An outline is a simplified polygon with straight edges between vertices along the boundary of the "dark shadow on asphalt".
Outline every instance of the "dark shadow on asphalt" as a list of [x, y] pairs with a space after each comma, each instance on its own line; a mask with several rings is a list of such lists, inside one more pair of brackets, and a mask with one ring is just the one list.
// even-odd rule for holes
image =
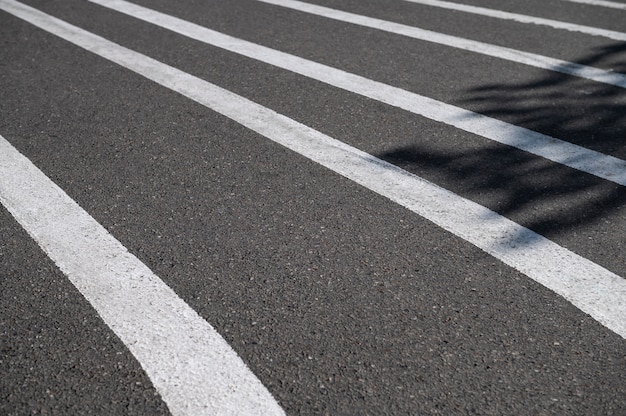
[[[477, 202], [543, 235], [552, 236], [577, 225], [592, 223], [626, 205], [626, 188], [494, 142], [483, 145], [451, 147], [416, 144], [392, 150], [377, 156]], [[456, 104], [474, 111], [626, 160], [626, 89], [584, 80], [563, 74], [542, 71], [541, 78], [521, 83], [511, 82], [487, 85], [464, 92]], [[608, 61], [622, 61], [614, 69], [626, 74], [626, 43], [608, 45], [577, 62], [589, 66], [599, 66]]]
[[[626, 159], [626, 89], [554, 72], [543, 71], [544, 76], [530, 82], [486, 85], [467, 92], [459, 102], [462, 107], [471, 107], [474, 111], [568, 141], [579, 145]], [[605, 46], [594, 51], [584, 58], [577, 61], [578, 64], [594, 67], [604, 66], [606, 61], [613, 62], [618, 61], [623, 63], [612, 65], [612, 71], [626, 74], [626, 43], [618, 43]]]

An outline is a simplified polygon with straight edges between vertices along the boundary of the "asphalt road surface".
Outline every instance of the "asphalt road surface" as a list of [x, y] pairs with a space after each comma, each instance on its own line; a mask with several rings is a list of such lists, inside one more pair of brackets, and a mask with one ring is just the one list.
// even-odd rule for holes
[[626, 1], [560, 0], [493, 1], [315, 0], [306, 4], [288, 0], [57, 0], [0, 1], [0, 415], [161, 414], [391, 414], [519, 414], [626, 415]]

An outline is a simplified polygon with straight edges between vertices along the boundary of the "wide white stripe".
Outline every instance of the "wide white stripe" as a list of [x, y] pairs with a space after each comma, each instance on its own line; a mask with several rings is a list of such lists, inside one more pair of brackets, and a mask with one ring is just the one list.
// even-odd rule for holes
[[539, 25], [597, 36], [601, 36], [611, 39], [622, 41], [626, 41], [626, 33], [571, 23], [548, 19], [496, 10], [480, 7], [438, 0], [403, 0], [413, 3], [442, 8], [506, 20]]
[[626, 4], [608, 1], [600, 0], [562, 0], [571, 2], [578, 3], [595, 6], [600, 6], [604, 7], [617, 9], [626, 10]]
[[121, 0], [90, 0], [97, 3], [128, 14], [184, 35], [294, 72], [320, 81], [403, 109], [418, 115], [442, 122], [472, 133], [534, 154], [622, 185], [626, 185], [626, 161], [597, 152], [548, 136], [494, 119], [401, 89], [331, 67], [225, 35], [192, 23]]
[[215, 330], [119, 242], [7, 141], [0, 135], [0, 201], [87, 299], [103, 319], [135, 356], [174, 415], [200, 415], [233, 414], [280, 415], [284, 413], [266, 389]]
[[[549, 57], [495, 45], [422, 29], [415, 27], [338, 10], [294, 0], [257, 0], [262, 2], [316, 15], [340, 21], [371, 28], [420, 40], [447, 46], [539, 68], [562, 73], [616, 86], [626, 89], [626, 75]], [[120, 2], [104, 0], [90, 0], [95, 2], [121, 11]], [[153, 16], [143, 15], [144, 20], [153, 19]]]
[[626, 339], [626, 280], [590, 261], [484, 207], [437, 186], [412, 174], [235, 94], [141, 54], [128, 49], [11, 0], [0, 0], [1, 7], [30, 22], [73, 43], [140, 74], [195, 101], [308, 158], [392, 200], [475, 245], [561, 295], [585, 312]]

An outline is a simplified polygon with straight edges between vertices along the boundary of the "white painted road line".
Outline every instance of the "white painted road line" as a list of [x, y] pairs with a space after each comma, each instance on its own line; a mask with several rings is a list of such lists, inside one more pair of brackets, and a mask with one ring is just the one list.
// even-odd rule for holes
[[620, 41], [626, 41], [626, 33], [582, 25], [537, 17], [508, 12], [480, 7], [463, 4], [437, 0], [403, 0], [413, 3], [479, 15], [529, 24], [534, 24], [559, 29], [582, 33], [595, 36], [599, 36]]
[[599, 0], [562, 0], [577, 3], [583, 4], [587, 5], [598, 6], [623, 10], [626, 10], [626, 4], [609, 1]]
[[[490, 210], [390, 164], [217, 86], [141, 54], [133, 51], [12, 0], [0, 0], [0, 8], [72, 43], [120, 65], [197, 102], [288, 148], [401, 205], [471, 243], [557, 293], [622, 337], [626, 339], [626, 279], [619, 276]], [[31, 210], [28, 216], [36, 215]]]
[[497, 142], [517, 148], [616, 183], [622, 185], [626, 185], [626, 161], [578, 146], [570, 143], [423, 96], [331, 67], [229, 36], [177, 18], [121, 0], [90, 0], [96, 3], [130, 15], [189, 37], [299, 74], [328, 84], [402, 109], [455, 127]]
[[7, 141], [0, 135], [0, 201], [86, 298], [105, 322], [129, 349], [142, 366], [173, 415], [284, 415], [283, 411], [266, 389], [216, 331], [119, 242]]
[[[620, 87], [626, 89], [626, 75], [549, 57], [495, 45], [422, 29], [415, 27], [356, 14], [294, 0], [257, 0], [262, 2], [348, 23], [379, 30], [415, 39], [443, 45], [526, 65], [587, 79]], [[117, 8], [117, 2], [90, 0], [104, 5], [111, 4], [111, 8]]]

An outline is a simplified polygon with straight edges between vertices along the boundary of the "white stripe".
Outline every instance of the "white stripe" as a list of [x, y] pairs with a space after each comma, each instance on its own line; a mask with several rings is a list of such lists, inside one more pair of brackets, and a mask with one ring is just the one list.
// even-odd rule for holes
[[280, 415], [285, 414], [266, 389], [216, 331], [118, 241], [6, 140], [0, 135], [0, 201], [87, 299], [103, 319], [135, 356], [174, 415], [200, 415], [233, 414]]
[[560, 29], [592, 35], [605, 37], [611, 39], [622, 41], [626, 41], [626, 33], [587, 26], [531, 16], [474, 6], [437, 0], [403, 0], [413, 3], [436, 7], [496, 18], [500, 19], [532, 24], [547, 26], [553, 28]]
[[96, 3], [112, 8], [200, 41], [235, 52], [320, 81], [400, 108], [418, 115], [442, 122], [477, 135], [517, 148], [622, 185], [626, 185], [626, 161], [581, 147], [564, 141], [494, 119], [382, 83], [340, 70], [213, 31], [195, 24], [120, 0], [90, 0]]
[[621, 336], [626, 338], [626, 280], [590, 261], [482, 206], [457, 195], [379, 159], [219, 87], [66, 23], [11, 0], [0, 0], [0, 5], [6, 10], [54, 34], [138, 73], [197, 102], [302, 155], [386, 197], [475, 245], [559, 294]]
[[[620, 87], [626, 89], [626, 75], [549, 57], [463, 38], [457, 37], [402, 24], [364, 16], [334, 9], [294, 0], [257, 0], [262, 2], [361, 26], [375, 29], [416, 39], [464, 50], [547, 70], [558, 72]], [[107, 0], [90, 0], [95, 2], [121, 11], [120, 2], [111, 2]], [[146, 14], [142, 17], [136, 16], [145, 20], [155, 18]]]
[[577, 3], [595, 6], [600, 6], [604, 7], [617, 9], [626, 10], [626, 4], [622, 3], [618, 3], [609, 1], [597, 0], [562, 0]]

